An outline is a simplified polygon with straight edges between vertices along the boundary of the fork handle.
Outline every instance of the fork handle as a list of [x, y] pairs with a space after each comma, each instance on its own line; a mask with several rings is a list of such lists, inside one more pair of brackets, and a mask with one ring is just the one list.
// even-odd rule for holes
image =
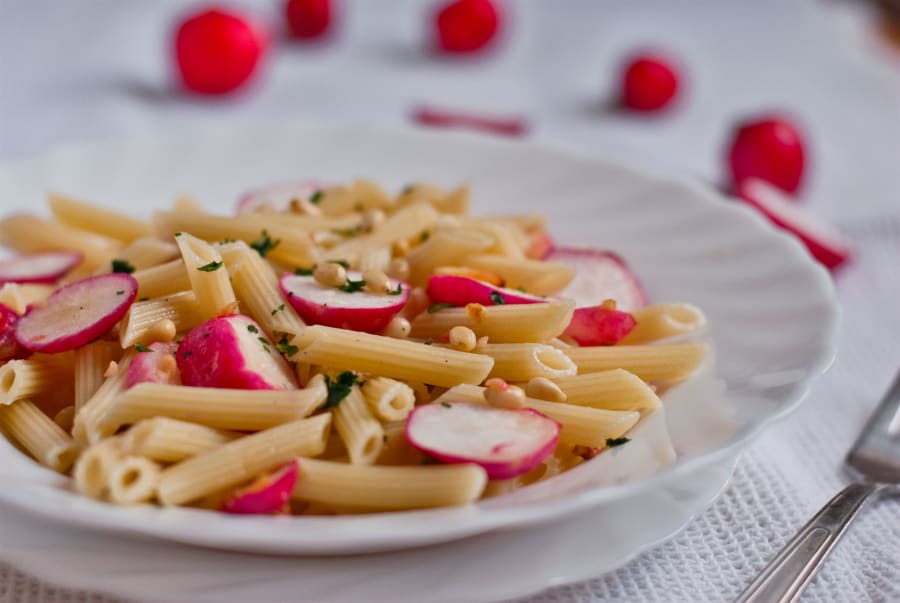
[[856, 482], [848, 486], [831, 500], [807, 523], [738, 597], [735, 603], [790, 603], [796, 601], [847, 528], [870, 494], [879, 489], [876, 484]]

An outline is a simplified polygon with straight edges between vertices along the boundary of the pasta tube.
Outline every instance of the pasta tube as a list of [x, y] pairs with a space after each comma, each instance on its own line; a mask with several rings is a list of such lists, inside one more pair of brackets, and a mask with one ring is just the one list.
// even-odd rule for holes
[[706, 326], [706, 317], [699, 308], [690, 304], [680, 303], [670, 303], [647, 306], [630, 312], [635, 319], [636, 324], [632, 331], [620, 341], [618, 345], [634, 345], [681, 335], [698, 332]]
[[108, 495], [111, 502], [119, 504], [135, 504], [143, 502], [148, 502], [154, 498], [160, 479], [162, 468], [151, 460], [139, 456], [129, 455], [123, 457], [112, 465], [108, 475]]
[[415, 405], [415, 395], [413, 390], [407, 383], [384, 377], [375, 377], [367, 380], [361, 389], [366, 402], [376, 417], [385, 422], [405, 420]]
[[152, 231], [147, 223], [133, 217], [88, 203], [76, 200], [66, 196], [50, 192], [48, 196], [48, 204], [55, 218], [64, 224], [84, 230], [92, 232], [127, 243], [149, 235]]
[[522, 343], [545, 342], [562, 333], [570, 322], [574, 311], [574, 301], [553, 301], [545, 303], [486, 306], [471, 304], [465, 308], [450, 308], [431, 313], [422, 313], [413, 320], [410, 336], [416, 338], [439, 338], [455, 326], [460, 325], [470, 328], [480, 337], [486, 335], [491, 343]]
[[380, 453], [383, 446], [384, 431], [381, 424], [370, 411], [358, 386], [353, 386], [350, 392], [333, 410], [335, 429], [340, 436], [349, 455], [351, 464], [372, 464]]
[[637, 376], [623, 369], [613, 369], [613, 370], [582, 374], [578, 376], [555, 378], [555, 382], [567, 396], [566, 403], [603, 409], [648, 411], [658, 408], [662, 403], [652, 388]]
[[196, 455], [210, 451], [235, 439], [237, 435], [194, 423], [159, 416], [143, 420], [132, 426], [126, 433], [126, 439], [130, 453], [159, 462], [177, 462]]
[[78, 447], [72, 438], [58, 425], [28, 400], [18, 400], [9, 406], [0, 406], [0, 428], [22, 447], [34, 458], [44, 465], [56, 471], [64, 473], [71, 467], [78, 455]]
[[180, 250], [192, 289], [196, 297], [198, 310], [203, 320], [211, 319], [221, 314], [226, 309], [234, 306], [237, 301], [220, 253], [210, 244], [187, 233], [176, 233], [176, 242]]
[[665, 345], [600, 346], [594, 347], [574, 347], [565, 349], [566, 353], [577, 365], [579, 374], [622, 368], [649, 382], [664, 381], [681, 381], [695, 371], [704, 357], [706, 348], [703, 344], [669, 344]]
[[500, 377], [508, 381], [527, 381], [535, 377], [542, 377], [553, 378], [573, 376], [577, 373], [577, 367], [563, 351], [545, 344], [518, 343], [500, 344], [489, 344], [475, 348], [476, 353], [488, 355], [494, 359], [494, 365], [489, 377]]

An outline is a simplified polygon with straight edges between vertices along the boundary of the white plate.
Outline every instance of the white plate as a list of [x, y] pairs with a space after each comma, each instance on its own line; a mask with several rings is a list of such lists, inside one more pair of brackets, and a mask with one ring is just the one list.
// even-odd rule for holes
[[[155, 536], [187, 543], [252, 552], [319, 554], [359, 553], [444, 542], [488, 531], [547, 522], [569, 514], [636, 500], [675, 486], [689, 473], [731, 458], [765, 425], [790, 410], [804, 395], [810, 379], [823, 372], [833, 354], [837, 310], [830, 279], [794, 240], [773, 230], [757, 215], [696, 186], [652, 179], [614, 165], [586, 160], [526, 145], [456, 135], [317, 128], [284, 126], [192, 133], [148, 140], [68, 148], [0, 170], [0, 199], [9, 204], [4, 210], [39, 206], [45, 190], [53, 188], [146, 215], [183, 192], [192, 192], [209, 205], [228, 212], [240, 192], [261, 184], [307, 178], [341, 182], [362, 174], [396, 188], [414, 179], [453, 185], [464, 180], [473, 183], [475, 212], [541, 211], [549, 214], [556, 240], [613, 248], [629, 260], [655, 300], [682, 300], [697, 304], [707, 312], [716, 349], [716, 373], [727, 385], [721, 393], [717, 381], [698, 379], [667, 403], [667, 415], [642, 427], [635, 441], [549, 483], [467, 508], [349, 517], [296, 518], [234, 517], [186, 509], [118, 508], [81, 498], [65, 489], [63, 480], [35, 466], [7, 444], [0, 446], [0, 464], [7, 487], [0, 489], [0, 499], [42, 515], [74, 524]], [[678, 461], [672, 464], [671, 449], [658, 426], [665, 420]]]

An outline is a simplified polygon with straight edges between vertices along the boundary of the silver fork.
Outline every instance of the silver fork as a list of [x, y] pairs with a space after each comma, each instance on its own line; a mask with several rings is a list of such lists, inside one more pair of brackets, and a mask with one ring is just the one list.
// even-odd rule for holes
[[834, 497], [807, 523], [738, 597], [735, 603], [789, 603], [797, 600], [870, 495], [883, 489], [900, 484], [900, 374], [898, 374], [882, 401], [871, 417], [845, 459], [845, 463], [858, 479]]

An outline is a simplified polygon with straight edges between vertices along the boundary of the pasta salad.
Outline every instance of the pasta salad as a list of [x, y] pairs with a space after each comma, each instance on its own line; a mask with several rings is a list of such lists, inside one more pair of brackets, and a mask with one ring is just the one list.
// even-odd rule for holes
[[18, 254], [0, 263], [0, 427], [9, 440], [44, 466], [72, 477], [73, 487], [83, 495], [117, 504], [157, 503], [240, 513], [344, 514], [464, 505], [550, 478], [627, 441], [631, 428], [660, 407], [659, 388], [687, 379], [702, 361], [707, 348], [691, 338], [706, 326], [702, 310], [685, 303], [648, 304], [639, 283], [621, 258], [607, 251], [555, 246], [540, 214], [470, 216], [468, 186], [450, 190], [428, 184], [413, 184], [392, 195], [370, 180], [340, 185], [304, 183], [265, 187], [243, 196], [233, 215], [214, 215], [186, 196], [145, 221], [54, 193], [49, 196], [50, 219], [22, 213], [0, 219], [0, 241]]

